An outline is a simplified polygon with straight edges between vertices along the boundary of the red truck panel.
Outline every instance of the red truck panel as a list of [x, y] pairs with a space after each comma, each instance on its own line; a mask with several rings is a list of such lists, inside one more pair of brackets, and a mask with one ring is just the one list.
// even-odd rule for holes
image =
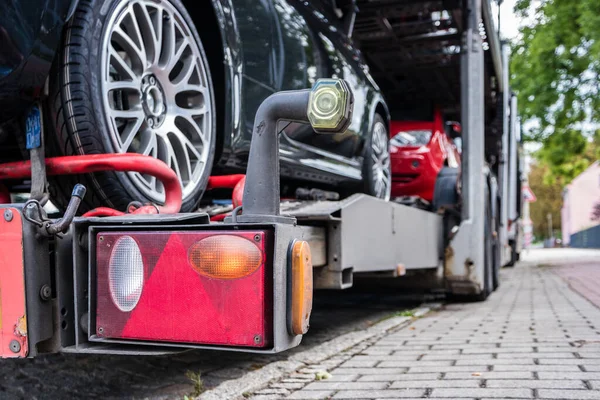
[[16, 208], [6, 208], [0, 210], [0, 334], [1, 358], [27, 357], [28, 351], [24, 273], [22, 217]]

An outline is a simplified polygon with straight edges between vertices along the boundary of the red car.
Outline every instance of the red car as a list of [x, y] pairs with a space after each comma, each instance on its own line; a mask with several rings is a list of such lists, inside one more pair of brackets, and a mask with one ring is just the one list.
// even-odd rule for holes
[[392, 178], [392, 197], [415, 196], [431, 202], [433, 197], [435, 182], [439, 172], [444, 166], [458, 168], [460, 164], [460, 152], [452, 139], [460, 135], [460, 124], [456, 122], [450, 122], [444, 123], [440, 112], [436, 109], [433, 121], [392, 121], [390, 147]]

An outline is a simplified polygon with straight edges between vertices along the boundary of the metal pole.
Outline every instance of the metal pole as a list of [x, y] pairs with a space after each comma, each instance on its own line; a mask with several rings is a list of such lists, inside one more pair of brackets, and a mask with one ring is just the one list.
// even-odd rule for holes
[[498, 34], [500, 34], [501, 30], [501, 13], [503, 0], [497, 0], [498, 8]]
[[518, 198], [520, 192], [519, 188], [520, 182], [518, 158], [518, 137], [520, 134], [520, 125], [517, 110], [517, 97], [513, 95], [511, 99], [510, 108], [511, 121], [509, 131], [509, 140], [508, 147], [509, 151], [508, 158], [508, 174], [507, 178], [508, 184], [508, 190], [507, 194], [508, 198], [508, 211], [507, 220], [515, 221], [519, 217], [521, 212], [518, 208], [519, 203]]
[[300, 90], [296, 91], [284, 91], [273, 94], [263, 101], [256, 113], [248, 162], [243, 200], [243, 214], [237, 218], [237, 222], [284, 222], [293, 223], [294, 219], [280, 216], [280, 201], [279, 146], [277, 124], [279, 120], [283, 120], [308, 123], [307, 112], [310, 90]]
[[[479, 294], [485, 286], [484, 239], [485, 199], [485, 141], [484, 54], [479, 28], [482, 17], [482, 0], [466, 0], [464, 4], [465, 28], [462, 34], [461, 59], [461, 121], [463, 129], [463, 146], [461, 183], [462, 221], [458, 230], [449, 245], [453, 257], [447, 258], [444, 272], [445, 276], [459, 276], [472, 283], [472, 294]], [[464, 294], [464, 286], [450, 289]]]
[[510, 192], [509, 185], [510, 175], [509, 164], [510, 160], [509, 151], [509, 143], [511, 132], [511, 124], [514, 120], [515, 115], [513, 114], [509, 104], [510, 100], [509, 69], [509, 45], [503, 42], [502, 49], [502, 61], [503, 69], [502, 76], [504, 92], [502, 94], [502, 112], [501, 117], [503, 122], [503, 126], [501, 144], [501, 149], [499, 153], [498, 178], [501, 203], [498, 211], [500, 216], [500, 221], [498, 229], [499, 242], [500, 246], [500, 262], [503, 266], [510, 254], [506, 252], [508, 242], [509, 198]]
[[[462, 178], [463, 206], [462, 215], [465, 220], [474, 218], [483, 220], [483, 205], [477, 206], [483, 204], [484, 182], [484, 176], [482, 172], [484, 168], [485, 138], [484, 113], [484, 73], [482, 41], [479, 32], [479, 25], [481, 18], [481, 0], [469, 0], [467, 10], [467, 28], [463, 34], [463, 48], [461, 62], [461, 120], [463, 128], [463, 154], [467, 156], [462, 159]], [[481, 223], [481, 239], [483, 236], [483, 223]]]

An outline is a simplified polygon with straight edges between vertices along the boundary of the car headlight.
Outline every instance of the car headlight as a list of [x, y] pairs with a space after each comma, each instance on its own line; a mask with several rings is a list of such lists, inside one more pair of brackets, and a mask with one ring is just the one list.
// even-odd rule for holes
[[353, 110], [353, 94], [347, 83], [343, 80], [335, 79], [318, 79], [310, 93], [307, 115], [313, 129], [318, 133], [331, 133], [344, 132], [348, 127], [350, 123]]

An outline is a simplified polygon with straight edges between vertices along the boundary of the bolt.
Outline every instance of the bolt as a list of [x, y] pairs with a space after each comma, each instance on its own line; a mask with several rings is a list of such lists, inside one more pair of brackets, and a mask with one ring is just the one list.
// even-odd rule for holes
[[21, 349], [21, 345], [19, 342], [19, 341], [12, 339], [9, 345], [10, 350], [14, 353], [19, 353]]
[[6, 209], [4, 212], [4, 218], [6, 222], [8, 222], [12, 221], [13, 217], [13, 213], [10, 209]]
[[151, 85], [155, 85], [156, 83], [156, 81], [154, 77], [152, 75], [149, 79]]
[[104, 241], [104, 237], [103, 236], [99, 236], [98, 240], [101, 242]]
[[254, 339], [255, 344], [259, 344], [260, 343], [262, 339], [261, 335], [256, 335], [255, 334]]
[[259, 234], [256, 234], [254, 237], [254, 241], [259, 242], [260, 242], [261, 238]]
[[102, 335], [104, 331], [105, 330], [101, 327], [99, 327], [98, 330], [98, 334]]
[[45, 301], [50, 300], [52, 292], [50, 286], [46, 284], [45, 284], [41, 287], [40, 292], [40, 296], [43, 301]]
[[147, 121], [148, 126], [151, 128], [154, 126], [154, 120], [152, 118], [148, 118]]

